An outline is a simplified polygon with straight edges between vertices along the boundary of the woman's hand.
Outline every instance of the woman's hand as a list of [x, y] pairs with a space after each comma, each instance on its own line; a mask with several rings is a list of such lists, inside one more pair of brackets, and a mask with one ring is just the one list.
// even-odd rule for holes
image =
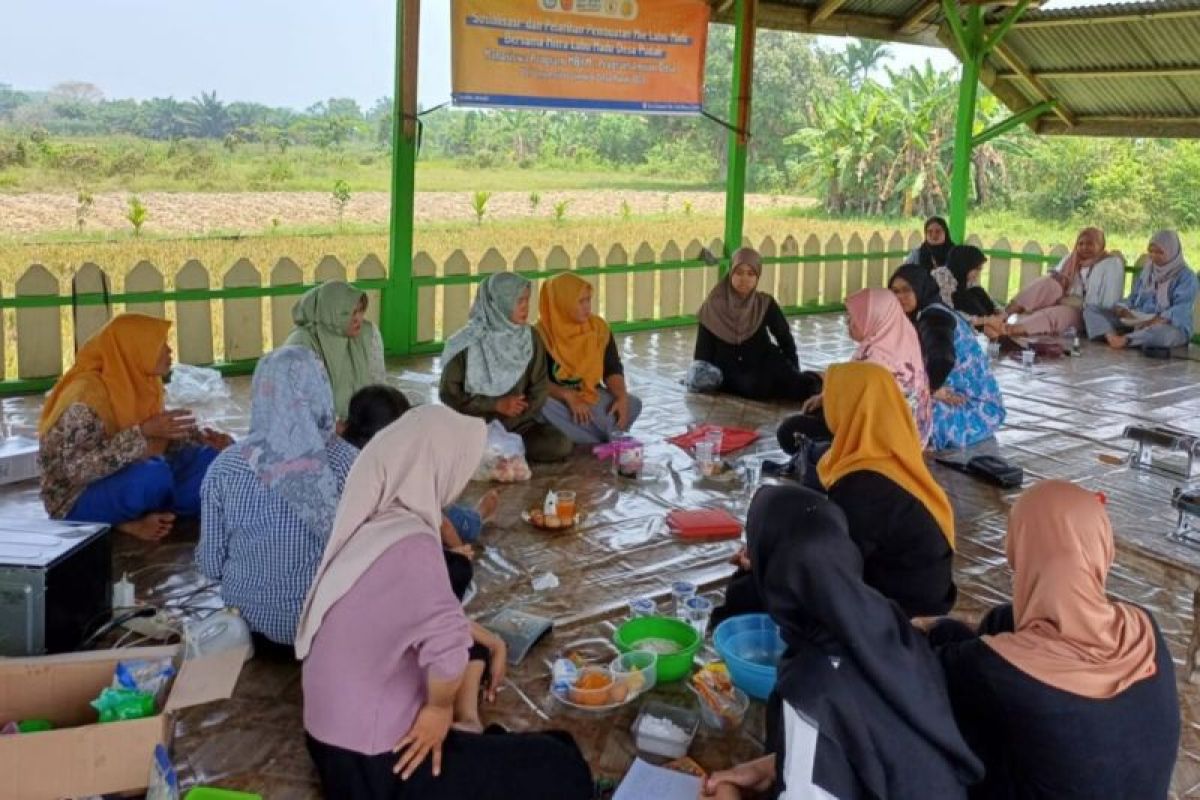
[[519, 417], [529, 409], [529, 404], [526, 398], [520, 395], [512, 395], [501, 398], [495, 402], [495, 411], [504, 417], [513, 418]]
[[938, 401], [953, 406], [960, 406], [966, 404], [966, 397], [953, 391], [947, 387], [943, 386], [933, 394], [933, 398]]
[[488, 679], [484, 694], [486, 700], [490, 703], [495, 702], [498, 689], [505, 679], [507, 671], [507, 646], [503, 639], [495, 635], [494, 640], [486, 643], [490, 653], [488, 664]]
[[622, 394], [615, 397], [613, 402], [610, 407], [609, 412], [615, 416], [617, 427], [622, 430], [629, 430], [629, 403], [627, 394]]
[[748, 572], [751, 571], [752, 567], [747, 548], [744, 546], [730, 559], [729, 563], [737, 567], [741, 570]]
[[192, 412], [184, 409], [177, 409], [162, 412], [151, 417], [141, 423], [140, 428], [143, 436], [149, 439], [182, 440], [186, 439], [193, 435], [196, 429], [196, 422]]
[[565, 396], [565, 400], [574, 422], [580, 425], [585, 425], [592, 421], [592, 414], [590, 405], [581, 397], [579, 392], [575, 391], [568, 391]]
[[427, 704], [421, 708], [410, 730], [397, 744], [392, 751], [400, 756], [392, 772], [400, 775], [402, 780], [408, 780], [428, 756], [432, 758], [432, 773], [435, 778], [441, 773], [442, 747], [453, 721], [453, 707], [444, 707]]
[[736, 798], [742, 796], [742, 791], [761, 793], [768, 791], [774, 782], [776, 774], [774, 754], [753, 761], [742, 763], [729, 770], [725, 770], [714, 773], [705, 779], [702, 786], [701, 798]]
[[808, 415], [813, 414], [823, 407], [823, 393], [819, 393], [807, 399], [801, 406], [801, 413]]
[[228, 434], [208, 428], [204, 428], [200, 434], [200, 443], [217, 450], [222, 451], [230, 446], [234, 443], [234, 439]]
[[1114, 314], [1120, 319], [1133, 319], [1135, 315], [1133, 314], [1131, 310], [1123, 306], [1118, 305], [1113, 307]]
[[942, 618], [937, 616], [928, 616], [926, 617], [913, 617], [910, 621], [913, 627], [927, 634], [929, 630]]

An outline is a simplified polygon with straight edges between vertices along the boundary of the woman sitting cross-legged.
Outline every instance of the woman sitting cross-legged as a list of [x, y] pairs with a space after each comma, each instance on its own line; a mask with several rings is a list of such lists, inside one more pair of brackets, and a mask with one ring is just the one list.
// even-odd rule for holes
[[[928, 379], [923, 362], [921, 346], [915, 330], [906, 318], [895, 296], [887, 289], [863, 289], [845, 298], [848, 333], [858, 346], [851, 358], [851, 362], [869, 362], [879, 364], [891, 372], [912, 412], [922, 444], [928, 439], [931, 429], [931, 406]], [[776, 435], [780, 445], [787, 453], [796, 453], [799, 434], [815, 441], [827, 441], [833, 437], [822, 412], [823, 396], [818, 394], [806, 402], [802, 413], [788, 418], [779, 427]]]
[[[845, 513], [850, 539], [861, 550], [862, 579], [913, 617], [949, 612], [958, 596], [952, 573], [955, 521], [949, 500], [926, 466], [912, 413], [893, 376], [883, 367], [869, 362], [832, 365], [826, 374], [824, 414], [833, 435], [832, 445], [817, 464], [817, 475], [829, 498]], [[734, 562], [742, 569], [731, 578], [724, 605], [714, 613], [714, 624], [732, 616], [762, 611], [762, 602], [744, 555]]]
[[541, 419], [541, 412], [550, 394], [546, 349], [541, 339], [527, 323], [532, 283], [516, 273], [498, 273], [488, 277], [480, 286], [467, 325], [448, 338], [442, 356], [443, 368], [438, 395], [444, 404], [464, 414], [501, 421], [507, 430], [521, 435], [530, 462], [560, 462], [571, 454], [574, 444], [561, 430]]
[[220, 583], [222, 597], [229, 606], [237, 607], [265, 650], [275, 650], [268, 643], [291, 645], [299, 614], [332, 528], [339, 498], [358, 450], [336, 435], [333, 397], [326, 373], [316, 355], [306, 348], [285, 345], [260, 360], [253, 377], [249, 436], [217, 457], [202, 487], [201, 536], [195, 553], [202, 574]]
[[955, 286], [950, 298], [953, 308], [966, 317], [973, 327], [979, 328], [1000, 313], [1001, 309], [982, 286], [980, 280], [983, 268], [987, 260], [986, 255], [977, 247], [968, 245], [952, 247], [947, 260], [947, 267], [954, 279]]
[[906, 263], [918, 265], [928, 273], [936, 283], [947, 304], [951, 302], [950, 296], [954, 290], [954, 279], [948, 267], [949, 253], [956, 245], [951, 236], [947, 221], [941, 216], [932, 216], [926, 220], [923, 229], [924, 239], [921, 245], [910, 252], [906, 259]]
[[767, 756], [706, 777], [701, 796], [729, 800], [754, 797], [804, 798], [808, 800], [959, 800], [967, 798], [967, 787], [981, 778], [983, 769], [957, 728], [937, 657], [903, 611], [864, 581], [862, 555], [848, 534], [847, 522], [839, 507], [817, 494], [803, 488], [770, 486], [760, 489], [751, 505], [746, 525], [754, 580], [786, 645], [767, 717]]
[[928, 447], [935, 450], [970, 447], [990, 438], [1003, 423], [1006, 415], [1001, 392], [993, 374], [986, 355], [967, 319], [941, 303], [937, 284], [923, 269], [914, 265], [905, 265], [898, 269], [889, 282], [889, 286], [917, 331], [920, 339], [932, 397], [932, 426]]
[[[455, 701], [467, 667], [471, 628], [444, 571], [438, 533], [443, 507], [463, 490], [484, 453], [485, 423], [440, 406], [416, 408], [373, 438], [352, 468], [336, 525], [302, 615], [296, 638], [296, 653], [303, 661], [304, 724], [308, 747], [326, 797], [350, 800], [590, 800], [594, 789], [589, 769], [573, 739], [566, 733], [506, 733], [495, 728], [481, 734], [452, 729]], [[395, 458], [401, 448], [409, 457]]]
[[695, 391], [721, 391], [754, 400], [786, 400], [802, 402], [820, 390], [820, 377], [817, 373], [801, 371], [796, 346], [787, 320], [772, 295], [756, 290], [762, 273], [762, 258], [753, 248], [744, 247], [733, 253], [731, 271], [714, 287], [698, 311], [699, 323], [694, 355], [695, 362], [689, 372], [689, 388]]
[[1194, 322], [1193, 313], [1198, 287], [1197, 277], [1184, 259], [1181, 242], [1176, 231], [1165, 230], [1154, 234], [1148, 247], [1149, 261], [1136, 279], [1131, 294], [1111, 309], [1087, 306], [1082, 314], [1089, 339], [1103, 339], [1112, 347], [1118, 349], [1130, 346], [1168, 348], [1186, 345], [1193, 334]]
[[350, 397], [363, 386], [385, 382], [386, 373], [381, 336], [375, 326], [365, 318], [368, 302], [368, 294], [343, 281], [329, 281], [306, 292], [293, 308], [293, 319], [296, 326], [283, 344], [307, 347], [319, 356], [328, 374], [333, 393], [335, 412], [339, 421], [346, 418]]
[[953, 620], [935, 621], [928, 633], [945, 671], [955, 715], [967, 741], [984, 762], [987, 776], [970, 794], [976, 800], [1092, 800], [1137, 800], [1168, 797], [1180, 739], [1180, 712], [1172, 654], [1152, 616], [1142, 608], [1107, 598], [1105, 582], [1114, 558], [1113, 529], [1100, 496], [1065, 481], [1045, 481], [1024, 492], [1012, 507], [1006, 544], [1008, 562], [1013, 572], [1013, 603], [991, 610], [976, 632]]
[[47, 398], [39, 421], [41, 498], [51, 518], [109, 524], [140, 539], [155, 541], [169, 534], [177, 517], [195, 518], [200, 512], [200, 484], [217, 453], [231, 442], [228, 436], [209, 430], [197, 431], [192, 414], [185, 410], [164, 410], [163, 376], [170, 372], [172, 353], [167, 341], [170, 322], [138, 314], [121, 314], [110, 321], [82, 346], [71, 369], [61, 377]]
[[550, 397], [543, 408], [543, 417], [577, 444], [592, 444], [604, 442], [618, 432], [628, 431], [641, 413], [642, 401], [628, 392], [622, 363], [612, 334], [606, 322], [592, 312], [592, 287], [582, 277], [569, 273], [562, 273], [546, 281], [541, 290], [537, 328], [546, 350], [550, 384]]

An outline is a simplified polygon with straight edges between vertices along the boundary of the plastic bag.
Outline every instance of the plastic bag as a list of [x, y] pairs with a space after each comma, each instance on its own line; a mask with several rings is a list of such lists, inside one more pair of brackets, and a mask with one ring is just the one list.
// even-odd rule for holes
[[230, 390], [218, 370], [183, 364], [177, 364], [172, 369], [169, 383], [166, 384], [166, 405], [170, 407], [187, 407], [225, 400], [230, 398]]
[[487, 427], [487, 440], [483, 457], [472, 479], [478, 481], [489, 481], [505, 483], [528, 481], [533, 476], [526, 461], [524, 443], [520, 435], [508, 432], [499, 421], [492, 421]]
[[139, 719], [154, 716], [156, 709], [155, 699], [153, 695], [142, 691], [105, 687], [96, 700], [91, 701], [90, 705], [99, 712], [99, 722], [104, 723], [117, 721]]
[[177, 775], [166, 749], [163, 745], [159, 744], [155, 748], [150, 772], [148, 789], [146, 795], [146, 800], [179, 800], [179, 783]]
[[686, 374], [685, 385], [688, 391], [696, 393], [709, 393], [719, 391], [723, 381], [723, 373], [718, 367], [708, 362], [698, 360], [691, 363]]
[[150, 695], [155, 698], [156, 704], [160, 701], [176, 672], [171, 657], [157, 659], [141, 659], [118, 662], [114, 672], [114, 676], [111, 687], [115, 689], [121, 689], [142, 692]]

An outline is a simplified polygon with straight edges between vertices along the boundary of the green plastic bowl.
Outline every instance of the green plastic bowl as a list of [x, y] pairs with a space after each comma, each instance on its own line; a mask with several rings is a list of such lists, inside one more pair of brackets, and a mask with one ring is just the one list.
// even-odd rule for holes
[[690, 673], [695, 655], [701, 644], [702, 638], [689, 624], [674, 618], [652, 616], [632, 619], [619, 626], [613, 637], [615, 645], [624, 653], [639, 649], [637, 645], [649, 639], [667, 640], [680, 646], [679, 652], [668, 654], [658, 653], [656, 679], [659, 684], [681, 680]]
[[261, 795], [217, 788], [201, 787], [195, 787], [186, 794], [184, 800], [262, 800]]

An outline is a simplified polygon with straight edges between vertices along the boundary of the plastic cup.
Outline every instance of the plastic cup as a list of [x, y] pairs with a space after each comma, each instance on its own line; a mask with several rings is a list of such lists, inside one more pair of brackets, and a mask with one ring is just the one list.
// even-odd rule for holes
[[631, 618], [636, 618], [654, 616], [657, 610], [657, 606], [653, 599], [645, 597], [638, 597], [629, 599], [628, 605]]
[[702, 474], [707, 475], [711, 473], [711, 464], [715, 461], [716, 455], [716, 451], [710, 442], [706, 441], [697, 442], [695, 449], [695, 460], [698, 468]]
[[748, 489], [752, 491], [755, 486], [761, 481], [762, 476], [763, 462], [761, 458], [757, 457], [748, 457], [745, 462], [745, 480]]
[[1035, 355], [1034, 351], [1030, 349], [1022, 350], [1021, 360], [1022, 366], [1028, 371], [1032, 371], [1035, 361]]
[[557, 498], [557, 515], [560, 521], [569, 523], [574, 521], [576, 514], [576, 493], [573, 491], [559, 491], [556, 496]]
[[714, 455], [719, 457], [723, 439], [723, 434], [719, 428], [714, 430], [710, 430], [705, 433], [702, 441], [712, 445]]
[[990, 360], [995, 361], [1000, 358], [1001, 350], [1000, 343], [997, 341], [991, 341], [988, 345], [987, 350], [988, 356]]
[[710, 599], [699, 596], [693, 596], [684, 601], [685, 619], [697, 632], [702, 638], [706, 635], [714, 605]]
[[696, 595], [697, 589], [696, 584], [686, 581], [677, 581], [671, 584], [671, 591], [673, 600], [675, 616], [680, 619], [686, 619], [686, 611], [685, 609], [686, 601]]

